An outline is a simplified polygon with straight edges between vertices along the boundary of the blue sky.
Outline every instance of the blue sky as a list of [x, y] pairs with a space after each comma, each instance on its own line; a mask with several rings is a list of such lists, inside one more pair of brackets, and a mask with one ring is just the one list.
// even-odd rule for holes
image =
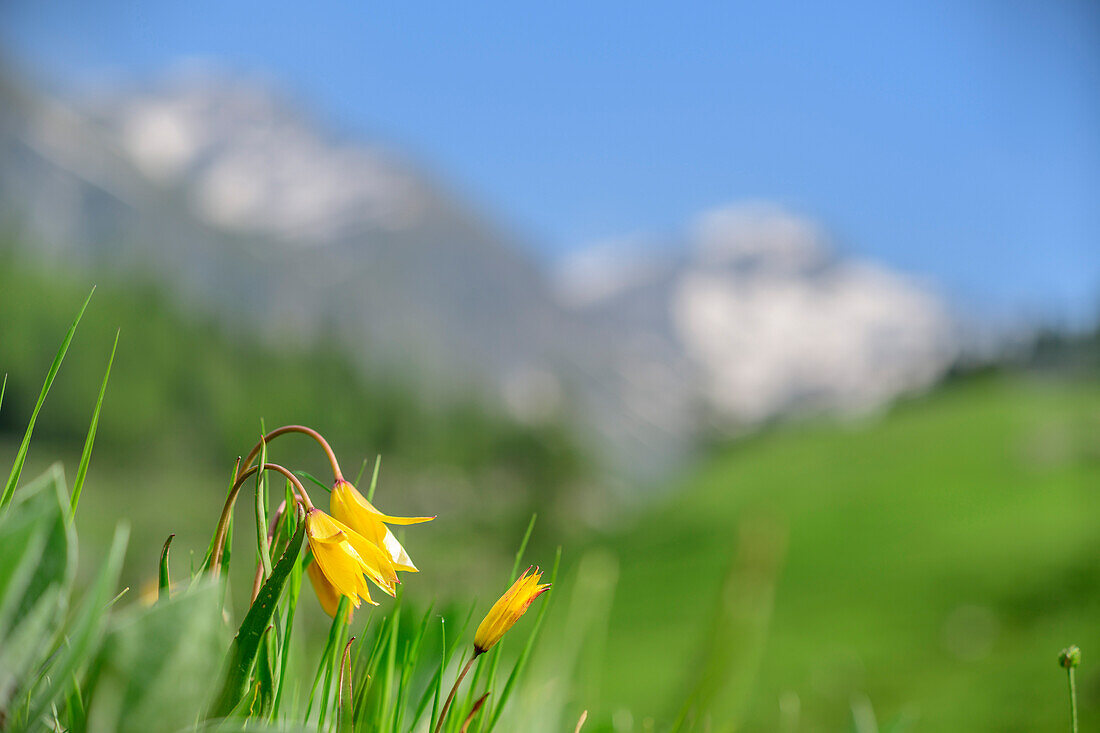
[[339, 129], [388, 141], [431, 169], [526, 238], [546, 258], [603, 240], [639, 236], [671, 239], [700, 211], [742, 199], [773, 199], [822, 222], [842, 248], [931, 278], [956, 300], [993, 313], [1082, 320], [1100, 313], [1100, 2], [1011, 0], [926, 0], [922, 2], [772, 3], [367, 3], [194, 0], [186, 2], [7, 0], [0, 6], [0, 38], [5, 54], [52, 85], [75, 86], [118, 76], [148, 77], [191, 58], [277, 79]]

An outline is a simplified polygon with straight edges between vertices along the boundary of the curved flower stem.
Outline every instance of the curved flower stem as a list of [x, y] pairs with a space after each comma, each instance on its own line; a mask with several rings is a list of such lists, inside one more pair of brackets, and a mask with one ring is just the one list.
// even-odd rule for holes
[[462, 681], [472, 666], [475, 660], [478, 659], [482, 652], [475, 648], [473, 655], [460, 672], [440, 711], [438, 720], [434, 729], [434, 733], [438, 733], [441, 729], [450, 705], [451, 705]]
[[[209, 566], [210, 572], [215, 576], [219, 573], [221, 556], [231, 514], [236, 500], [242, 486], [247, 479], [257, 471], [259, 467], [253, 466], [239, 473], [232, 487], [229, 492], [216, 530], [214, 546]], [[310, 499], [299, 479], [289, 470], [278, 464], [267, 463], [262, 466], [263, 470], [272, 470], [283, 474], [294, 486], [299, 496], [299, 501], [308, 509], [314, 508]]]
[[264, 444], [281, 435], [294, 432], [300, 433], [310, 436], [321, 445], [329, 460], [334, 476], [334, 480], [338, 481], [343, 478], [337, 459], [331, 447], [321, 434], [311, 428], [300, 425], [288, 425], [273, 430], [262, 437], [260, 441], [256, 444], [238, 469], [238, 478], [241, 472], [249, 468], [261, 450]]

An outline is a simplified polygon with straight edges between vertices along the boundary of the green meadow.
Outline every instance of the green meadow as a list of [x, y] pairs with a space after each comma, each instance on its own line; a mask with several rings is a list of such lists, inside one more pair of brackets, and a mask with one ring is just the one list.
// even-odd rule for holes
[[[1100, 641], [1100, 383], [997, 376], [961, 380], [897, 406], [884, 416], [843, 424], [816, 422], [781, 428], [727, 447], [695, 469], [627, 530], [602, 544], [618, 558], [619, 571], [601, 666], [602, 708], [629, 710], [635, 722], [668, 719], [692, 685], [690, 670], [713, 669], [714, 640], [726, 638], [731, 655], [715, 705], [753, 730], [868, 730], [872, 714], [881, 730], [1066, 730], [1069, 722], [1065, 674], [1056, 664], [1059, 649], [1074, 642], [1084, 649], [1079, 695], [1084, 720], [1095, 720], [1100, 702], [1100, 677], [1090, 659]], [[727, 635], [713, 633], [716, 608]]]
[[[587, 710], [583, 731], [732, 731], [1069, 730], [1069, 699], [1057, 652], [1072, 643], [1084, 649], [1077, 692], [1085, 730], [1100, 717], [1100, 677], [1091, 661], [1100, 641], [1100, 379], [1015, 370], [960, 377], [877, 415], [789, 421], [735, 441], [712, 443], [646, 501], [615, 507], [612, 523], [597, 527], [585, 516], [578, 493], [600, 485], [590, 458], [562, 426], [522, 427], [473, 403], [428, 408], [412, 386], [359, 378], [336, 348], [277, 351], [260, 339], [193, 323], [154, 294], [108, 287], [96, 294], [44, 405], [17, 489], [0, 510], [0, 535], [26, 575], [0, 572], [1, 660], [18, 661], [19, 675], [0, 675], [0, 729], [149, 729], [150, 721], [171, 719], [175, 728], [358, 730], [430, 731], [481, 616], [526, 563], [540, 563], [556, 585], [479, 666], [458, 694], [444, 730], [570, 731]], [[263, 563], [253, 513], [267, 521], [289, 489], [282, 478], [244, 487], [231, 536], [232, 558], [212, 573], [211, 538], [238, 457], [259, 436], [261, 418], [269, 430], [286, 421], [322, 426], [356, 485], [366, 494], [376, 453], [384, 454], [376, 501], [397, 515], [439, 514], [432, 524], [395, 529], [422, 572], [405, 575], [397, 601], [376, 590], [377, 609], [361, 609], [348, 628], [323, 614], [303, 573], [313, 552], [303, 540], [304, 513], [275, 520]], [[44, 274], [4, 269], [2, 369], [10, 374], [0, 410], [0, 458], [22, 465], [18, 445], [56, 347], [81, 300], [76, 282], [61, 281], [57, 300], [31, 298]], [[267, 458], [292, 465], [320, 508], [328, 510], [324, 457], [308, 439], [273, 444]], [[75, 523], [65, 524], [89, 419], [95, 411], [99, 428]], [[231, 691], [225, 649], [236, 634], [263, 639], [251, 648]], [[124, 331], [101, 410], [95, 402], [116, 325]], [[256, 563], [266, 564], [260, 598], [271, 596], [265, 615], [248, 609]], [[187, 687], [170, 684], [179, 670], [191, 670]], [[532, 510], [540, 514], [529, 543], [525, 532]], [[170, 558], [160, 551], [170, 533], [176, 534]], [[190, 633], [206, 651], [185, 651]], [[472, 712], [482, 692], [490, 695], [481, 713]], [[114, 532], [127, 523], [128, 547]], [[229, 581], [217, 591], [211, 574]]]

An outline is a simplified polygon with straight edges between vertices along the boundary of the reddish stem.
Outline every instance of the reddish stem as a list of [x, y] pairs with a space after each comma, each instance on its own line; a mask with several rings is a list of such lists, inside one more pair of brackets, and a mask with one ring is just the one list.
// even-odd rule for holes
[[[220, 571], [220, 562], [230, 517], [238, 495], [245, 480], [258, 471], [258, 467], [253, 466], [239, 474], [229, 492], [216, 530], [214, 547], [211, 558], [210, 571], [215, 577]], [[261, 467], [265, 470], [277, 471], [290, 480], [299, 496], [299, 500], [308, 509], [314, 508], [310, 499], [299, 479], [290, 471], [281, 465], [266, 463]]]
[[309, 427], [298, 425], [288, 425], [273, 430], [263, 436], [250, 452], [238, 470], [238, 477], [240, 471], [248, 469], [256, 458], [265, 443], [269, 443], [273, 439], [282, 435], [294, 432], [305, 434], [317, 441], [326, 453], [334, 475], [334, 480], [338, 481], [343, 478], [337, 459], [331, 447], [321, 434]]

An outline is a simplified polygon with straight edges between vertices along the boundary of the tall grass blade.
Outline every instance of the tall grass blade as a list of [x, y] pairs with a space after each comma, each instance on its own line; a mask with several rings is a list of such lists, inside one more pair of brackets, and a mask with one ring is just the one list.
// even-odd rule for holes
[[170, 534], [163, 545], [160, 561], [158, 583], [158, 600], [165, 601], [169, 599], [170, 593], [169, 552], [170, 545], [176, 534]]
[[[329, 661], [334, 653], [341, 625], [346, 623], [345, 619], [348, 612], [349, 602], [346, 596], [341, 596], [336, 615], [333, 619], [326, 645], [323, 651], [308, 699], [303, 722], [307, 724], [313, 707], [314, 699], [326, 670], [330, 668]], [[322, 705], [325, 698], [322, 697]]]
[[55, 378], [80, 321], [95, 290], [94, 286], [89, 293], [67, 333], [59, 349], [49, 370], [41, 391], [28, 423], [22, 442], [18, 450], [6, 485], [3, 493], [0, 497], [0, 509], [4, 508], [10, 503], [19, 480], [29, 447], [37, 417]]
[[68, 646], [54, 661], [49, 668], [45, 684], [36, 691], [28, 720], [38, 720], [62, 692], [67, 682], [87, 660], [91, 654], [102, 631], [104, 615], [111, 604], [109, 599], [122, 568], [129, 532], [128, 524], [120, 523], [116, 528], [112, 542], [91, 590], [74, 616], [75, 624], [68, 634]]
[[415, 728], [427, 707], [427, 702], [432, 701], [431, 721], [435, 721], [438, 715], [443, 692], [443, 680], [446, 668], [457, 651], [473, 616], [476, 606], [476, 600], [470, 607], [466, 616], [449, 649], [446, 642], [445, 619], [441, 619], [441, 654], [440, 665], [435, 669], [434, 673], [417, 706], [411, 727]]
[[[325, 723], [330, 707], [338, 701], [338, 690], [333, 687], [334, 681], [339, 687], [340, 666], [342, 662], [342, 656], [337, 653], [344, 645], [344, 639], [348, 631], [349, 624], [345, 622], [336, 625], [337, 634], [332, 649], [332, 655], [325, 669], [323, 686], [321, 692], [321, 703], [319, 711], [319, 730], [325, 730]], [[344, 614], [351, 614], [351, 609], [347, 608]], [[342, 597], [340, 601], [345, 601], [347, 597]]]
[[399, 589], [397, 599], [391, 615], [390, 637], [388, 643], [385, 675], [382, 689], [383, 699], [382, 718], [385, 730], [392, 729], [393, 701], [393, 689], [396, 665], [396, 657], [401, 611], [402, 590]]
[[381, 459], [380, 453], [376, 458], [375, 464], [373, 470], [371, 481], [367, 497], [367, 501], [373, 501], [379, 475]]
[[98, 425], [99, 416], [110, 374], [121, 330], [117, 330], [105, 373], [100, 388], [88, 431], [85, 440], [80, 461], [74, 482], [71, 500], [71, 510], [70, 517], [75, 517], [77, 507], [88, 468]]
[[762, 660], [777, 580], [786, 546], [786, 533], [783, 527], [761, 517], [751, 517], [742, 521], [735, 555], [713, 611], [709, 629], [705, 634], [689, 682], [688, 693], [671, 730], [675, 732], [682, 731], [689, 720], [707, 717], [727, 721], [729, 725], [739, 727], [745, 714]]
[[296, 470], [293, 473], [300, 478], [304, 478], [317, 486], [327, 492], [331, 492], [331, 486], [327, 485], [306, 471]]
[[127, 586], [119, 591], [104, 607], [104, 610], [108, 610], [118, 603], [129, 591], [131, 587]]
[[[212, 535], [206, 552], [200, 568], [200, 573], [204, 574], [212, 570], [212, 560], [215, 548], [215, 544], [217, 537], [217, 529]], [[229, 485], [232, 486], [240, 469], [241, 457], [238, 455], [234, 468], [230, 477]], [[232, 516], [231, 514], [227, 534], [226, 542], [232, 535]], [[229, 491], [231, 494], [232, 488]]]
[[[303, 559], [299, 558], [292, 569], [288, 580], [287, 599], [285, 613], [284, 639], [276, 681], [275, 699], [272, 708], [272, 719], [277, 716], [281, 707], [289, 657], [291, 633], [302, 583]], [[287, 531], [291, 537], [297, 530], [295, 523], [298, 513], [288, 511], [286, 515], [288, 520]]]
[[520, 565], [537, 519], [537, 513], [533, 513], [517, 551], [509, 579], [508, 584], [511, 585], [516, 579]]
[[[257, 546], [265, 578], [271, 575], [272, 569], [271, 552], [268, 539], [267, 511], [266, 471], [259, 469], [256, 473], [255, 508], [256, 529], [257, 537]], [[267, 444], [262, 437], [265, 433], [261, 432], [261, 437], [260, 441], [261, 447], [258, 466], [262, 467], [267, 465]]]
[[361, 719], [366, 709], [367, 695], [377, 668], [380, 650], [386, 638], [386, 625], [387, 619], [384, 619], [378, 631], [375, 635], [375, 641], [362, 668], [363, 672], [355, 694], [356, 701], [355, 706], [355, 717], [357, 721]]
[[406, 701], [409, 695], [413, 674], [418, 667], [421, 645], [426, 633], [434, 605], [429, 605], [418, 626], [416, 634], [406, 648], [407, 652], [402, 664], [402, 673], [398, 691], [398, 696], [396, 705], [397, 715], [394, 726], [394, 730], [401, 731], [403, 724], [407, 705]]
[[[442, 682], [449, 656], [447, 652], [445, 624], [445, 619], [441, 619], [441, 661], [435, 677], [429, 686], [429, 690], [434, 687], [434, 692], [431, 716], [428, 723], [437, 719], [441, 700]], [[414, 726], [419, 720], [423, 707], [422, 703], [414, 721]]]

